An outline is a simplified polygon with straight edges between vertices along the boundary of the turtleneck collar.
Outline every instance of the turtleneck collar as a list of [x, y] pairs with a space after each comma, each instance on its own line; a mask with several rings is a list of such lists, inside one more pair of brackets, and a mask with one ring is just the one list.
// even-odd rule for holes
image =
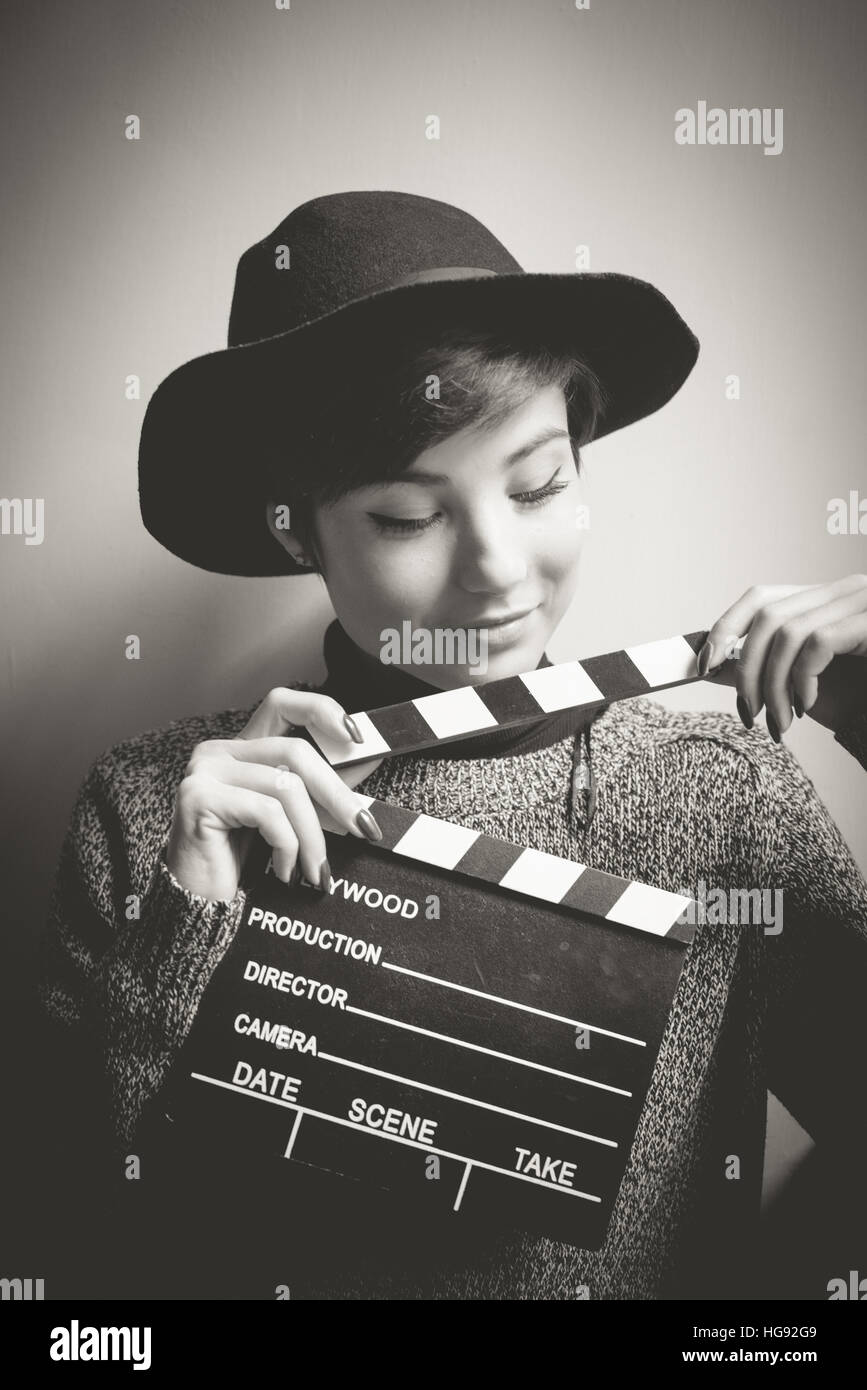
[[[324, 638], [324, 654], [328, 675], [320, 690], [335, 699], [349, 712], [370, 710], [439, 692], [441, 688], [428, 683], [394, 666], [386, 665], [360, 648], [335, 619], [327, 628]], [[543, 716], [529, 724], [487, 732], [415, 752], [412, 756], [427, 759], [450, 758], [458, 759], [497, 758], [541, 749], [576, 734], [591, 723], [607, 706], [603, 706], [588, 712], [570, 710]], [[544, 653], [536, 670], [553, 664]]]

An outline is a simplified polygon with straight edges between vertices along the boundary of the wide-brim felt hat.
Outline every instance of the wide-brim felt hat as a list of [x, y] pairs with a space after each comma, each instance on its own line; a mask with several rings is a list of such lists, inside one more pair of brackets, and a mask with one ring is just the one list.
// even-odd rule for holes
[[277, 462], [291, 492], [293, 452], [308, 401], [329, 375], [375, 357], [378, 344], [408, 333], [416, 341], [450, 325], [484, 329], [579, 356], [600, 379], [607, 403], [592, 437], [601, 438], [654, 412], [670, 400], [688, 376], [698, 356], [699, 341], [662, 292], [649, 283], [621, 273], [525, 272], [503, 244], [473, 215], [440, 200], [395, 191], [350, 191], [314, 198], [295, 209], [272, 232], [242, 255], [237, 270], [226, 348], [197, 357], [174, 370], [156, 389], [145, 412], [139, 450], [139, 493], [142, 518], [149, 532], [174, 554], [208, 571], [249, 577], [308, 573], [274, 539], [265, 523], [271, 467]]

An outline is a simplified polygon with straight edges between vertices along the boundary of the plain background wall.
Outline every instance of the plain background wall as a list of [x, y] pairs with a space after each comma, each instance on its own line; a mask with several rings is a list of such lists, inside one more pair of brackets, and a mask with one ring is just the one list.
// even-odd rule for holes
[[[576, 246], [589, 247], [591, 271], [621, 270], [657, 283], [702, 339], [701, 359], [684, 389], [663, 412], [586, 450], [592, 523], [576, 602], [547, 650], [558, 661], [709, 626], [751, 583], [821, 583], [867, 568], [864, 537], [828, 535], [827, 504], [864, 480], [863, 453], [864, 6], [803, 0], [593, 0], [587, 12], [567, 2], [295, 0], [287, 12], [264, 0], [227, 4], [84, 0], [68, 5], [31, 2], [6, 7], [1, 135], [6, 220], [3, 252], [2, 495], [45, 498], [45, 543], [0, 536], [3, 605], [4, 885], [10, 1017], [26, 1025], [25, 991], [56, 860], [75, 791], [95, 755], [116, 741], [186, 714], [252, 703], [273, 684], [321, 676], [320, 640], [332, 612], [319, 580], [244, 580], [201, 573], [160, 549], [140, 524], [136, 487], [137, 438], [147, 398], [181, 361], [224, 346], [236, 259], [303, 200], [351, 188], [401, 189], [457, 203], [484, 221], [528, 270], [574, 271]], [[805, 718], [787, 736], [863, 867], [867, 866], [863, 771], [826, 731]], [[674, 111], [703, 99], [711, 105], [784, 108], [784, 150], [676, 145]], [[772, 1115], [772, 1178], [796, 1161], [807, 1141], [776, 1107]], [[734, 691], [701, 684], [661, 698], [676, 707], [734, 709]], [[142, 400], [125, 400], [127, 374], [141, 376]], [[123, 138], [128, 114], [141, 117], [141, 140]], [[125, 659], [126, 635], [141, 637], [141, 660]], [[726, 400], [725, 376], [739, 374], [741, 400]], [[429, 114], [441, 118], [440, 140], [424, 137]]]

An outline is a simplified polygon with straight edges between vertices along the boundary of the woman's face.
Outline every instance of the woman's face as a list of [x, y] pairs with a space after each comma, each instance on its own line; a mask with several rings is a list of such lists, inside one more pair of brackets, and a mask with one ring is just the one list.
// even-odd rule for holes
[[[344, 630], [367, 653], [382, 658], [388, 630], [430, 632], [432, 665], [398, 659], [399, 668], [445, 690], [535, 669], [574, 592], [583, 538], [583, 491], [570, 446], [565, 398], [559, 386], [543, 388], [491, 433], [470, 428], [424, 451], [397, 480], [367, 486], [314, 511], [315, 536], [331, 601]], [[486, 629], [487, 667], [480, 670], [477, 646], [435, 648], [436, 629]], [[496, 620], [512, 617], [506, 626]]]

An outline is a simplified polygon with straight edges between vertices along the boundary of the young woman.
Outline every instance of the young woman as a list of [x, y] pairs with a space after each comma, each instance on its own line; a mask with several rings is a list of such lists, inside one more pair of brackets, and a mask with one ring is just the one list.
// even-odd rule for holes
[[[575, 594], [584, 533], [581, 447], [663, 405], [688, 376], [698, 349], [693, 335], [658, 290], [625, 276], [527, 275], [478, 221], [440, 202], [397, 193], [348, 193], [305, 203], [240, 262], [227, 351], [188, 363], [165, 382], [148, 407], [140, 459], [142, 516], [167, 548], [204, 567], [232, 574], [320, 573], [337, 616], [325, 635], [326, 683], [273, 689], [250, 708], [191, 717], [116, 745], [95, 762], [81, 788], [61, 857], [44, 953], [43, 999], [54, 1021], [96, 1047], [77, 1067], [76, 1088], [100, 1074], [116, 1147], [124, 1154], [148, 1152], [147, 1118], [244, 911], [244, 856], [258, 834], [272, 847], [276, 874], [328, 887], [330, 876], [320, 810], [354, 836], [379, 837], [358, 792], [670, 890], [781, 888], [784, 930], [732, 923], [701, 929], [689, 949], [604, 1245], [592, 1252], [502, 1229], [403, 1221], [371, 1196], [361, 1203], [314, 1180], [294, 1204], [283, 1173], [228, 1173], [216, 1154], [173, 1155], [148, 1188], [147, 1219], [136, 1228], [162, 1259], [159, 1291], [142, 1279], [140, 1294], [165, 1297], [168, 1264], [174, 1297], [271, 1297], [279, 1284], [295, 1298], [653, 1298], [748, 1292], [745, 1263], [761, 1190], [766, 1094], [769, 1085], [818, 1141], [849, 1153], [860, 1132], [858, 1018], [867, 978], [867, 885], [809, 778], [780, 741], [796, 712], [817, 719], [867, 767], [867, 579], [859, 574], [818, 586], [753, 586], [713, 623], [697, 672], [737, 686], [740, 716], [672, 712], [648, 698], [611, 703], [590, 717], [573, 713], [335, 772], [312, 744], [308, 731], [356, 736], [348, 713], [549, 665], [546, 647]], [[480, 629], [487, 634], [488, 666], [384, 664], [383, 633], [409, 620], [413, 630]], [[730, 659], [732, 638], [747, 635], [739, 659]], [[754, 722], [764, 705], [770, 738]]]

